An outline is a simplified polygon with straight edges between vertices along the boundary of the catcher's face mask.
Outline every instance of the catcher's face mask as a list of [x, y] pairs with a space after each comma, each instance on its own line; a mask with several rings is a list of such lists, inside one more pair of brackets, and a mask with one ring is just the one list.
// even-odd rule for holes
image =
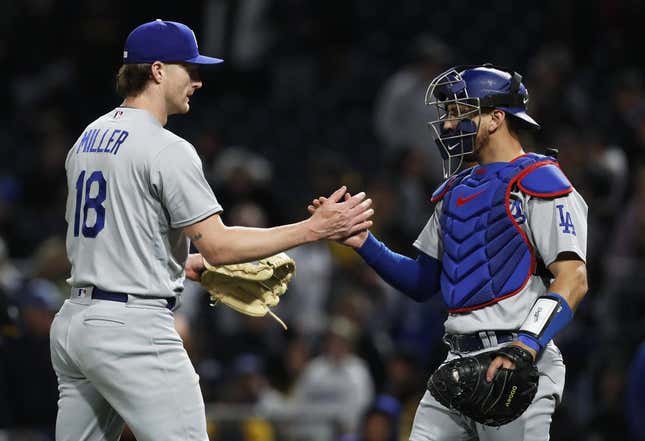
[[473, 153], [480, 120], [477, 116], [481, 116], [481, 105], [478, 97], [470, 97], [464, 80], [459, 72], [452, 68], [433, 79], [427, 90], [425, 100], [426, 105], [434, 106], [439, 119], [428, 122], [434, 133], [434, 139], [443, 160], [443, 168], [444, 178], [448, 178], [458, 171], [462, 165], [465, 157]]
[[454, 67], [439, 75], [430, 84], [426, 93], [426, 104], [434, 106], [440, 119], [429, 122], [435, 134], [435, 141], [444, 160], [444, 175], [447, 179], [461, 167], [465, 156], [472, 154], [476, 148], [475, 140], [478, 132], [482, 109], [499, 109], [519, 120], [524, 128], [539, 129], [539, 125], [527, 112], [527, 105], [529, 100], [528, 91], [522, 83], [522, 76], [511, 70], [487, 63], [480, 66], [468, 66]]

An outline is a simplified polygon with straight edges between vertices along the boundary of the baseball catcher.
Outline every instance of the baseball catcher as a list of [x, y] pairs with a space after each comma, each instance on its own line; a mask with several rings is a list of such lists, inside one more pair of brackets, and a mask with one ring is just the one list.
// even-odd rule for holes
[[220, 302], [239, 312], [250, 316], [259, 317], [269, 314], [286, 330], [288, 326], [270, 310], [279, 303], [280, 297], [285, 294], [288, 284], [295, 272], [295, 261], [285, 253], [280, 253], [257, 261], [247, 263], [213, 266], [204, 259], [205, 270], [201, 276], [201, 284], [210, 294], [212, 307]]
[[[450, 346], [446, 362], [432, 374], [417, 410], [409, 439], [413, 441], [444, 441], [462, 439], [485, 441], [540, 441], [548, 439], [552, 416], [563, 395], [566, 366], [553, 340], [568, 324], [587, 291], [586, 260], [587, 204], [566, 176], [555, 156], [524, 151], [521, 132], [541, 127], [527, 112], [529, 94], [520, 74], [512, 70], [487, 64], [453, 67], [435, 77], [427, 88], [426, 103], [435, 114], [429, 124], [444, 165], [444, 181], [432, 195], [435, 210], [415, 240], [416, 258], [394, 252], [368, 231], [343, 239], [342, 243], [353, 248], [388, 284], [417, 301], [423, 302], [439, 294], [447, 308], [444, 341]], [[325, 200], [314, 200], [308, 210], [315, 211]]]
[[[489, 426], [500, 426], [515, 420], [528, 408], [536, 394], [539, 375], [531, 354], [521, 347], [508, 345], [497, 350], [483, 352], [477, 355], [458, 358], [444, 364], [432, 374], [427, 385], [430, 392], [442, 405], [459, 412], [476, 421]], [[499, 369], [490, 383], [486, 380], [486, 375], [490, 362], [498, 356], [503, 356], [514, 362], [515, 369]]]

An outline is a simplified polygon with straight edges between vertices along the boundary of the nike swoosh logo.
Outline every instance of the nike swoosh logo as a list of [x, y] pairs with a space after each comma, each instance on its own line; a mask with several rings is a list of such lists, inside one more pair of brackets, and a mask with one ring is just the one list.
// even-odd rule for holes
[[485, 191], [481, 190], [477, 192], [466, 197], [458, 197], [456, 204], [459, 207], [464, 205], [474, 199], [482, 193]]

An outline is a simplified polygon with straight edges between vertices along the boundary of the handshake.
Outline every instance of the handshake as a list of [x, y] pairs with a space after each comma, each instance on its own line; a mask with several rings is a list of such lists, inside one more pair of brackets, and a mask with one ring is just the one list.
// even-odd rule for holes
[[[272, 310], [280, 301], [280, 297], [284, 295], [296, 269], [296, 262], [283, 251], [258, 260], [220, 265], [212, 265], [199, 255], [194, 255], [188, 260], [198, 258], [200, 262], [187, 265], [189, 268], [203, 266], [203, 270], [195, 277], [210, 295], [211, 305], [223, 304], [245, 315], [259, 317], [269, 314], [286, 330], [287, 326]], [[359, 248], [366, 240], [374, 211], [371, 207], [372, 201], [362, 192], [352, 196], [344, 185], [328, 197], [315, 198], [308, 207], [310, 217], [304, 221], [284, 227], [281, 232], [298, 244], [326, 239], [338, 241], [348, 246]], [[264, 232], [270, 235], [272, 240], [279, 241], [280, 226], [277, 230]]]
[[311, 224], [317, 239], [327, 239], [336, 240], [345, 245], [358, 249], [365, 241], [368, 235], [368, 228], [372, 226], [371, 218], [374, 212], [371, 199], [367, 199], [364, 191], [351, 196], [344, 185], [328, 197], [320, 197], [313, 199], [307, 210], [312, 215], [308, 220]]

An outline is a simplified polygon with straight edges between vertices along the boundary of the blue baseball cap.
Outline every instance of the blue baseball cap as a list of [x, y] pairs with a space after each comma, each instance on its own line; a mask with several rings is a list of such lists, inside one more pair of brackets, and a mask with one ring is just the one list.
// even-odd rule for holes
[[197, 41], [194, 32], [187, 26], [181, 23], [158, 19], [136, 27], [128, 36], [126, 40], [123, 54], [124, 64], [151, 63], [156, 61], [167, 62], [180, 62], [192, 64], [215, 64], [223, 62], [222, 59], [206, 56], [199, 54]]

